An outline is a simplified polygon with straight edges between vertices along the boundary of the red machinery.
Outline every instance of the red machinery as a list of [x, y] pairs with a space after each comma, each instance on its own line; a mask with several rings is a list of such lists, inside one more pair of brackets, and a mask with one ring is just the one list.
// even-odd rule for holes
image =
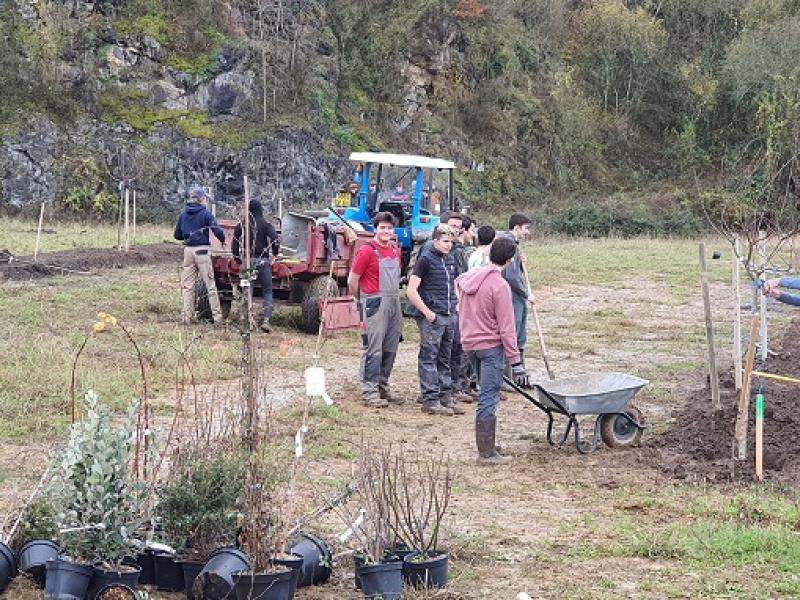
[[[325, 332], [356, 328], [359, 322], [352, 297], [347, 295], [347, 279], [352, 261], [359, 249], [374, 237], [370, 232], [350, 230], [346, 237], [344, 223], [318, 222], [314, 216], [287, 212], [283, 217], [280, 225], [281, 251], [272, 267], [273, 293], [276, 304], [301, 305], [300, 328], [308, 332], [317, 332], [322, 316]], [[211, 235], [211, 251], [216, 283], [224, 316], [227, 316], [240, 281], [239, 267], [230, 251], [234, 230], [239, 221], [221, 219], [220, 225], [225, 233], [225, 248]], [[210, 314], [205, 294], [198, 294], [198, 312]], [[260, 297], [261, 291], [257, 281], [252, 281], [254, 299]], [[348, 244], [348, 236], [352, 243]]]

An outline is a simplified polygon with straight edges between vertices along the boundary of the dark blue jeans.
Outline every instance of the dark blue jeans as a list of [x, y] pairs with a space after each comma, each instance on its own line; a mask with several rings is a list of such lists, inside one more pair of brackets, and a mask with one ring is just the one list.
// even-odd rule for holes
[[253, 268], [257, 269], [257, 278], [262, 291], [262, 300], [264, 312], [264, 320], [269, 320], [272, 316], [274, 304], [273, 299], [272, 276], [272, 270], [268, 259], [263, 259], [263, 263], [259, 265], [260, 259], [251, 259], [251, 264]]
[[437, 315], [434, 322], [430, 323], [424, 318], [418, 319], [420, 330], [420, 345], [418, 359], [418, 371], [423, 401], [426, 405], [434, 405], [442, 401], [449, 404], [452, 397], [452, 379], [451, 356], [457, 316]]
[[482, 419], [495, 416], [497, 405], [499, 401], [504, 365], [504, 353], [502, 345], [491, 348], [467, 353], [479, 382], [480, 390], [476, 413], [476, 419]]

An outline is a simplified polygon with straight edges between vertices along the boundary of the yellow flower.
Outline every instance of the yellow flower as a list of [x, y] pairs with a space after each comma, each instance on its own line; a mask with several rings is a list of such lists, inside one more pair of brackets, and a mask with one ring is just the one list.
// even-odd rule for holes
[[105, 322], [101, 321], [99, 321], [94, 324], [93, 328], [95, 333], [100, 333], [106, 331], [106, 326]]
[[117, 325], [117, 319], [113, 316], [107, 313], [103, 312], [98, 312], [97, 315], [98, 318], [101, 319], [107, 324], [113, 327]]

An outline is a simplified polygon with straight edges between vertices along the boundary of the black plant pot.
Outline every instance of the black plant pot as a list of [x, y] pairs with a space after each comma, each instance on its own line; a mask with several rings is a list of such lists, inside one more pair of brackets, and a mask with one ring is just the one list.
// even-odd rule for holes
[[89, 587], [88, 600], [94, 600], [97, 596], [99, 591], [113, 584], [122, 584], [133, 589], [137, 587], [141, 569], [137, 566], [128, 566], [126, 570], [106, 570], [96, 566], [95, 565], [93, 577]]
[[448, 570], [449, 556], [447, 552], [438, 551], [434, 551], [431, 557], [423, 560], [419, 552], [414, 552], [409, 554], [404, 558], [402, 570], [404, 579], [408, 584], [417, 589], [426, 588], [441, 588], [446, 586], [448, 582]]
[[129, 586], [121, 583], [112, 583], [102, 588], [98, 593], [95, 600], [137, 600], [137, 596], [135, 590]]
[[312, 585], [324, 584], [330, 577], [331, 573], [332, 555], [329, 547], [325, 541], [309, 533], [301, 532], [290, 540], [287, 552], [303, 557], [303, 563], [297, 586], [299, 588]]
[[361, 582], [364, 598], [370, 600], [400, 600], [402, 593], [403, 582], [402, 571], [402, 563], [396, 561], [369, 565], [365, 565], [359, 568], [357, 572]]
[[303, 557], [299, 555], [292, 555], [291, 557], [275, 560], [274, 564], [288, 567], [291, 571], [292, 577], [290, 582], [289, 599], [291, 600], [294, 598], [300, 576], [302, 571], [303, 561]]
[[201, 598], [205, 600], [222, 600], [231, 598], [234, 587], [233, 574], [242, 571], [247, 571], [251, 568], [248, 558], [242, 551], [235, 548], [219, 548], [210, 555], [204, 567], [200, 572], [195, 580], [192, 590], [195, 598]]
[[363, 567], [366, 563], [366, 559], [364, 555], [357, 553], [353, 553], [354, 573], [354, 580], [355, 588], [358, 590], [362, 589], [361, 579], [358, 572], [359, 568]]
[[184, 591], [187, 599], [192, 600], [195, 598], [192, 590], [194, 582], [196, 578], [206, 564], [205, 561], [183, 560], [178, 560], [176, 562], [182, 566], [184, 582]]
[[91, 566], [78, 564], [59, 558], [46, 560], [46, 571], [45, 600], [85, 600], [94, 571]]
[[0, 543], [0, 593], [6, 588], [17, 573], [17, 567], [14, 554], [8, 546], [3, 543]]
[[289, 570], [277, 573], [261, 574], [239, 573], [234, 574], [236, 600], [289, 600], [293, 599], [292, 583], [295, 576], [293, 571], [290, 567]]
[[39, 588], [43, 588], [45, 584], [46, 564], [47, 560], [58, 558], [59, 549], [58, 545], [50, 540], [36, 539], [29, 541], [23, 545], [19, 552], [17, 561], [19, 572], [24, 573], [30, 577]]
[[153, 558], [155, 581], [158, 590], [175, 592], [184, 590], [183, 568], [175, 562], [175, 557], [173, 554], [161, 553], [152, 553]]
[[406, 556], [414, 552], [415, 551], [404, 544], [397, 544], [397, 545], [386, 548], [383, 555], [383, 562], [390, 562], [397, 561], [402, 562]]
[[141, 570], [139, 578], [139, 583], [142, 585], [152, 585], [156, 583], [153, 553], [147, 549], [137, 555], [135, 563]]

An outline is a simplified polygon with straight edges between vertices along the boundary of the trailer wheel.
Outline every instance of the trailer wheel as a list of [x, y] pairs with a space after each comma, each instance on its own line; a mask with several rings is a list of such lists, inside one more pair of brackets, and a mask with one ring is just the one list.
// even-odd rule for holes
[[207, 289], [204, 282], [200, 279], [198, 279], [195, 284], [194, 288], [195, 300], [195, 311], [197, 319], [205, 321], [212, 321], [212, 314]]
[[[212, 321], [213, 317], [206, 286], [202, 280], [198, 280], [195, 284], [194, 290], [195, 292], [195, 310], [197, 318], [204, 321]], [[232, 299], [218, 290], [218, 295], [220, 302], [220, 306], [223, 320], [227, 319], [230, 313], [232, 303]]]
[[339, 290], [336, 281], [326, 275], [320, 275], [313, 279], [306, 287], [302, 302], [300, 323], [299, 324], [302, 331], [309, 333], [317, 333], [320, 322], [320, 312], [319, 301], [327, 297], [335, 297], [339, 295]]
[[[600, 433], [603, 441], [606, 445], [612, 448], [623, 448], [632, 447], [638, 445], [641, 439], [643, 431], [620, 414], [611, 414], [602, 416], [601, 429]], [[636, 407], [630, 406], [624, 412], [638, 423], [644, 425], [644, 418], [641, 412]]]

